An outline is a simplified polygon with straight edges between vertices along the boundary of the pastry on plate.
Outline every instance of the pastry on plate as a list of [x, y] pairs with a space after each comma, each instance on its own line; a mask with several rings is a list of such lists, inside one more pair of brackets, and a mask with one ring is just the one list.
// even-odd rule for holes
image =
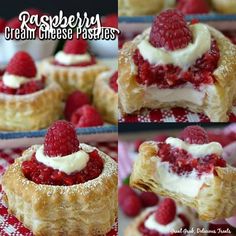
[[[197, 233], [197, 228], [204, 227], [198, 219], [196, 214], [193, 210], [178, 203], [175, 203], [171, 198], [165, 198], [159, 205], [152, 207], [146, 209], [130, 223], [126, 229], [125, 228], [124, 236], [132, 236], [155, 235], [170, 236], [175, 233], [181, 235], [191, 235], [191, 233], [188, 234], [187, 232], [193, 230]], [[199, 233], [198, 233], [198, 235], [204, 235]]]
[[236, 12], [236, 1], [234, 0], [212, 0], [212, 4], [213, 6], [216, 10], [217, 11], [221, 13], [231, 14], [235, 14]]
[[10, 165], [2, 178], [2, 186], [4, 193], [4, 199], [8, 208], [8, 212], [12, 214], [37, 236], [40, 235], [48, 236], [55, 235], [69, 235], [92, 236], [103, 235], [110, 231], [114, 223], [117, 216], [117, 163], [109, 156], [99, 150], [95, 147], [78, 142], [76, 132], [70, 122], [62, 121], [56, 121], [48, 130], [44, 141], [44, 145], [35, 145], [26, 150], [21, 157], [15, 160], [14, 164]]
[[110, 123], [117, 124], [118, 120], [118, 87], [117, 83], [118, 73], [117, 71], [107, 71], [109, 72], [104, 72], [97, 77], [95, 83], [93, 91], [93, 103], [94, 105], [102, 116], [104, 120]]
[[139, 111], [142, 108], [148, 108], [152, 109], [159, 108], [181, 107], [186, 108], [193, 112], [198, 112], [203, 113], [209, 117], [212, 122], [222, 122], [228, 120], [228, 113], [231, 109], [236, 92], [236, 47], [221, 33], [215, 29], [205, 24], [201, 23], [192, 22], [188, 24], [185, 20], [183, 14], [175, 10], [167, 10], [155, 18], [151, 28], [146, 30], [132, 41], [126, 43], [120, 51], [119, 60], [119, 74], [118, 78], [119, 92], [119, 100], [122, 112], [128, 114]]
[[5, 71], [1, 77], [0, 75], [0, 130], [11, 131], [19, 131], [36, 130], [47, 127], [61, 116], [62, 112], [62, 91], [59, 85], [55, 83], [48, 83], [48, 78], [38, 72], [34, 62], [30, 55], [24, 51], [20, 51], [15, 54], [7, 66]]
[[95, 79], [99, 73], [108, 70], [108, 67], [100, 62], [92, 55], [88, 51], [88, 44], [86, 40], [76, 38], [76, 34], [74, 34], [72, 40], [67, 40], [62, 51], [57, 52], [54, 58], [50, 58], [45, 60], [41, 63], [41, 70], [48, 76], [51, 81], [56, 82], [61, 85], [63, 89], [65, 98], [75, 90], [79, 90], [91, 96], [94, 83]]
[[131, 16], [150, 15], [155, 14], [161, 10], [163, 8], [164, 4], [164, 0], [148, 0], [144, 1], [138, 0], [118, 0], [118, 11], [120, 16]]
[[222, 157], [223, 148], [218, 142], [208, 142], [208, 137], [204, 129], [197, 126], [188, 126], [182, 133], [179, 138], [168, 137], [165, 142], [144, 142], [139, 149], [139, 156], [134, 165], [130, 182], [132, 186], [145, 191], [152, 191], [161, 195], [168, 196], [189, 206], [196, 209], [201, 220], [209, 221], [227, 218], [236, 214], [236, 168], [229, 166]]

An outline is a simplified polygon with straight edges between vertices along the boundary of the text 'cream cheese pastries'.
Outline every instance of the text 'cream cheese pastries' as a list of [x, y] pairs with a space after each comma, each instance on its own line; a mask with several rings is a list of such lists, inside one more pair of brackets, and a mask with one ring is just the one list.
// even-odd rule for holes
[[65, 98], [70, 94], [76, 90], [83, 92], [90, 96], [92, 95], [92, 91], [94, 84], [95, 79], [97, 75], [104, 71], [108, 70], [108, 67], [97, 60], [94, 56], [89, 53], [88, 49], [88, 45], [87, 41], [81, 38], [79, 40], [74, 33], [72, 40], [67, 40], [62, 51], [57, 52], [55, 57], [44, 60], [41, 64], [41, 70], [48, 76], [51, 81], [56, 82], [63, 88]]
[[198, 126], [189, 126], [181, 132], [178, 138], [169, 137], [163, 142], [157, 142], [151, 141], [142, 143], [139, 149], [139, 155], [136, 161], [131, 176], [130, 185], [144, 191], [152, 191], [161, 195], [170, 197], [188, 206], [196, 209], [199, 215], [200, 219], [207, 221], [228, 218], [236, 214], [236, 168], [229, 166], [222, 157], [223, 149], [220, 143], [216, 142], [209, 142], [207, 133], [204, 129]]
[[155, 18], [151, 28], [146, 30], [132, 41], [126, 43], [120, 51], [119, 60], [119, 74], [118, 78], [119, 92], [119, 101], [121, 105], [121, 112], [129, 114], [138, 111], [142, 108], [151, 108], [149, 109], [161, 108], [182, 107], [188, 109], [193, 112], [198, 112], [206, 114], [212, 122], [221, 122], [229, 120], [228, 113], [231, 109], [233, 104], [236, 92], [236, 47], [225, 36], [215, 29], [205, 24], [194, 21], [188, 24], [185, 20], [184, 15], [176, 10], [168, 10], [163, 12]]
[[14, 164], [10, 165], [2, 178], [2, 186], [4, 193], [4, 200], [8, 208], [8, 212], [13, 214], [19, 220], [37, 236], [41, 235], [48, 236], [56, 235], [85, 236], [93, 236], [104, 235], [111, 230], [117, 216], [117, 163], [109, 156], [99, 150], [95, 147], [79, 142], [77, 138], [76, 131], [71, 123], [64, 121], [56, 121], [48, 130], [43, 145], [36, 145], [32, 146], [23, 153], [21, 157], [15, 160]]
[[54, 121], [58, 119], [62, 113], [62, 91], [59, 85], [55, 83], [48, 83], [48, 78], [38, 72], [35, 63], [30, 55], [23, 51], [18, 51], [13, 57], [8, 64], [4, 73], [0, 78], [0, 130], [12, 131], [35, 130], [47, 127]]

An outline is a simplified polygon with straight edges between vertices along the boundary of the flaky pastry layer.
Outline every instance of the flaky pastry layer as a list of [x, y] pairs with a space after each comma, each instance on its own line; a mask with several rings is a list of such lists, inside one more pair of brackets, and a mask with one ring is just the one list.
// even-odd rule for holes
[[132, 58], [137, 46], [149, 33], [150, 29], [146, 30], [132, 41], [126, 43], [121, 50], [119, 56], [119, 74], [118, 78], [119, 90], [119, 101], [121, 108], [121, 112], [129, 114], [138, 111], [142, 108], [151, 108], [149, 109], [161, 108], [182, 107], [194, 112], [198, 112], [206, 114], [212, 122], [220, 122], [227, 121], [229, 117], [227, 113], [231, 110], [236, 94], [236, 47], [223, 34], [211, 27], [207, 26], [211, 34], [216, 41], [220, 51], [220, 58], [218, 63], [218, 67], [213, 74], [216, 80], [216, 82], [210, 87], [212, 88], [207, 90], [202, 105], [197, 105], [193, 103], [184, 101], [168, 102], [161, 102], [156, 99], [144, 99], [146, 87], [137, 83], [135, 78], [137, 72], [137, 68], [134, 63]]
[[[104, 235], [111, 230], [117, 216], [117, 163], [110, 157], [104, 153], [98, 150], [99, 154], [104, 161], [104, 168], [100, 176], [85, 183], [69, 186], [56, 186], [36, 184], [25, 177], [22, 172], [21, 167], [22, 162], [31, 158], [32, 154], [40, 147], [36, 144], [24, 152], [21, 158], [16, 159], [15, 164], [10, 165], [2, 178], [2, 186], [5, 194], [5, 198], [9, 213], [14, 215], [28, 228], [37, 236], [65, 235], [72, 236]], [[85, 144], [81, 144], [81, 148], [87, 152], [91, 151], [95, 148]]]
[[216, 174], [208, 183], [203, 185], [199, 191], [198, 195], [195, 197], [190, 197], [186, 195], [174, 192], [174, 188], [172, 191], [166, 189], [162, 184], [158, 176], [158, 165], [157, 161], [159, 157], [157, 155], [158, 147], [156, 142], [144, 142], [139, 149], [139, 155], [134, 165], [130, 180], [130, 184], [134, 187], [139, 189], [143, 191], [151, 191], [161, 195], [170, 197], [186, 205], [196, 209], [199, 215], [200, 219], [208, 221], [227, 218], [232, 216], [236, 214], [236, 169], [228, 165], [224, 168], [216, 167], [215, 170]]

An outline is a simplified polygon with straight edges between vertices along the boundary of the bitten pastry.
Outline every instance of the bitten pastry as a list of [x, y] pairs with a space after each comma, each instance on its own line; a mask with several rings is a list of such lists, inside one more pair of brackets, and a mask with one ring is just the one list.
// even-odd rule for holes
[[[187, 231], [191, 232], [192, 228], [197, 233], [197, 228], [201, 228], [203, 227], [202, 223], [198, 220], [197, 215], [193, 210], [180, 204], [175, 203], [172, 199], [166, 198], [157, 206], [148, 208], [142, 212], [142, 213], [131, 222], [125, 230], [124, 236], [132, 236], [155, 235], [170, 236], [175, 233], [181, 235], [191, 235], [191, 233], [188, 234]], [[198, 234], [199, 235], [205, 235], [203, 234]]]
[[164, 4], [164, 0], [148, 0], [144, 1], [138, 0], [118, 0], [118, 3], [119, 15], [124, 16], [130, 16], [149, 15], [155, 14], [158, 12], [163, 8]]
[[70, 94], [76, 90], [80, 90], [90, 96], [92, 95], [92, 91], [95, 79], [101, 72], [108, 70], [108, 67], [95, 59], [88, 51], [88, 44], [85, 40], [76, 38], [76, 34], [74, 34], [73, 39], [66, 41], [63, 51], [59, 51], [54, 58], [50, 58], [45, 60], [41, 63], [41, 70], [48, 76], [51, 81], [56, 82], [63, 88], [65, 98]]
[[4, 73], [0, 78], [0, 130], [14, 131], [35, 130], [47, 127], [61, 116], [62, 112], [62, 91], [59, 85], [55, 83], [48, 83], [47, 77], [38, 73], [34, 61], [28, 53], [22, 51], [15, 54], [8, 64]]
[[149, 108], [153, 109], [158, 108], [183, 107], [191, 111], [204, 113], [209, 117], [212, 122], [219, 122], [227, 121], [229, 117], [227, 113], [231, 110], [236, 91], [236, 47], [221, 33], [208, 25], [200, 23], [195, 23], [187, 24], [182, 14], [175, 10], [167, 10], [155, 18], [152, 28], [145, 31], [131, 42], [127, 42], [120, 51], [119, 60], [119, 74], [118, 78], [119, 92], [119, 100], [122, 112], [128, 114], [139, 111], [142, 108]]
[[196, 209], [201, 220], [209, 221], [227, 218], [236, 214], [236, 169], [226, 163], [222, 156], [223, 148], [218, 142], [208, 142], [208, 137], [205, 130], [197, 126], [189, 126], [183, 132], [179, 138], [168, 137], [165, 142], [144, 142], [139, 149], [139, 156], [134, 166], [130, 182], [132, 186], [145, 191], [152, 191], [161, 195], [168, 196], [189, 206]]
[[118, 76], [118, 72], [110, 71], [108, 72], [104, 72], [97, 77], [95, 83], [93, 91], [93, 101], [94, 105], [100, 113], [105, 121], [109, 122], [110, 123], [117, 124], [118, 122], [118, 93], [117, 95], [118, 89], [117, 80]]
[[221, 13], [232, 14], [236, 13], [236, 1], [234, 0], [212, 0], [212, 4], [215, 9], [219, 12]]
[[44, 145], [35, 145], [25, 151], [21, 157], [17, 159], [7, 170], [2, 178], [2, 186], [4, 193], [4, 198], [9, 212], [16, 216], [19, 220], [37, 236], [65, 235], [71, 236], [75, 235], [86, 236], [90, 235], [92, 236], [103, 235], [110, 231], [114, 223], [117, 216], [117, 163], [110, 157], [96, 148], [85, 144], [80, 144], [77, 138], [76, 133], [72, 125], [65, 121], [56, 121], [49, 129], [45, 138]]

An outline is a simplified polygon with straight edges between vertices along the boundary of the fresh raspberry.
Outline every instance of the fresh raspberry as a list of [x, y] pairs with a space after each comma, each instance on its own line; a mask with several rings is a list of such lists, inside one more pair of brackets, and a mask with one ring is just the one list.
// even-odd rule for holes
[[168, 136], [164, 134], [159, 134], [161, 135], [158, 135], [154, 137], [154, 141], [159, 142], [165, 142], [165, 141], [168, 137]]
[[161, 48], [163, 47], [167, 50], [173, 51], [179, 49], [184, 48], [191, 42], [192, 38], [192, 34], [186, 22], [183, 14], [176, 10], [169, 10], [162, 12], [160, 15], [156, 17], [152, 25], [152, 27], [150, 35], [150, 42], [154, 47]]
[[132, 217], [136, 216], [140, 213], [142, 206], [140, 198], [136, 195], [132, 195], [132, 194], [128, 196], [127, 196], [126, 200], [123, 203], [121, 207], [124, 213], [128, 216]]
[[176, 206], [175, 202], [171, 199], [169, 198], [165, 198], [160, 204], [155, 214], [155, 218], [157, 222], [163, 225], [166, 225], [173, 221], [176, 215]]
[[17, 90], [9, 87], [4, 84], [2, 80], [0, 80], [0, 92], [2, 93], [14, 95], [15, 94]]
[[75, 126], [77, 128], [82, 127], [99, 126], [103, 125], [103, 121], [101, 116], [98, 112], [93, 106], [89, 105], [83, 105], [83, 106], [79, 108], [73, 113], [71, 117], [71, 121]]
[[86, 104], [89, 104], [89, 98], [86, 94], [79, 91], [76, 91], [69, 95], [69, 97], [67, 99], [64, 112], [64, 115], [67, 120], [70, 120], [72, 115], [74, 111]]
[[61, 120], [54, 122], [49, 128], [45, 137], [44, 144], [44, 153], [49, 156], [52, 157], [61, 156], [65, 156], [78, 151], [80, 149], [79, 146], [79, 141], [77, 138], [76, 132], [73, 126], [70, 122], [69, 122]]
[[140, 151], [139, 150], [140, 145], [144, 142], [144, 140], [138, 139], [136, 141], [135, 139], [134, 146], [134, 151], [136, 152]]
[[5, 28], [7, 23], [5, 19], [1, 18], [0, 19], [0, 33], [4, 33]]
[[7, 64], [6, 72], [13, 75], [22, 76], [28, 78], [32, 78], [36, 76], [37, 71], [36, 66], [33, 59], [32, 58], [28, 53], [23, 51], [20, 51], [16, 53], [10, 61], [8, 65]]
[[117, 82], [118, 76], [118, 71], [116, 71], [111, 77], [109, 81], [109, 84], [112, 89], [116, 92], [118, 92], [118, 86]]
[[158, 196], [155, 193], [151, 192], [142, 192], [140, 195], [140, 197], [142, 204], [144, 207], [148, 207], [153, 206], [157, 204], [159, 200]]
[[32, 80], [34, 81], [30, 81], [21, 85], [19, 89], [18, 88], [16, 94], [21, 95], [29, 94], [34, 93], [43, 89], [44, 87], [44, 82], [41, 80], [37, 80], [39, 81]]
[[207, 133], [202, 127], [198, 126], [188, 126], [180, 133], [179, 138], [191, 144], [204, 144], [209, 142]]
[[63, 51], [68, 54], [85, 54], [87, 52], [88, 48], [88, 44], [86, 40], [79, 38], [81, 39], [77, 39], [76, 34], [74, 34], [72, 40], [67, 40], [64, 46], [64, 47]]
[[137, 195], [133, 189], [127, 185], [124, 185], [120, 187], [118, 191], [118, 201], [120, 206], [124, 205], [123, 204], [125, 200], [126, 202], [127, 197], [131, 195]]
[[21, 27], [21, 23], [18, 18], [19, 17], [16, 17], [12, 18], [12, 19], [8, 21], [6, 26], [7, 26], [13, 29], [17, 29]]
[[181, 11], [182, 13], [187, 14], [204, 14], [209, 12], [210, 10], [210, 8], [206, 0], [180, 0], [177, 6], [177, 9]]
[[117, 14], [111, 14], [109, 15], [108, 15], [102, 18], [102, 26], [105, 27], [109, 27], [118, 28], [118, 19]]

